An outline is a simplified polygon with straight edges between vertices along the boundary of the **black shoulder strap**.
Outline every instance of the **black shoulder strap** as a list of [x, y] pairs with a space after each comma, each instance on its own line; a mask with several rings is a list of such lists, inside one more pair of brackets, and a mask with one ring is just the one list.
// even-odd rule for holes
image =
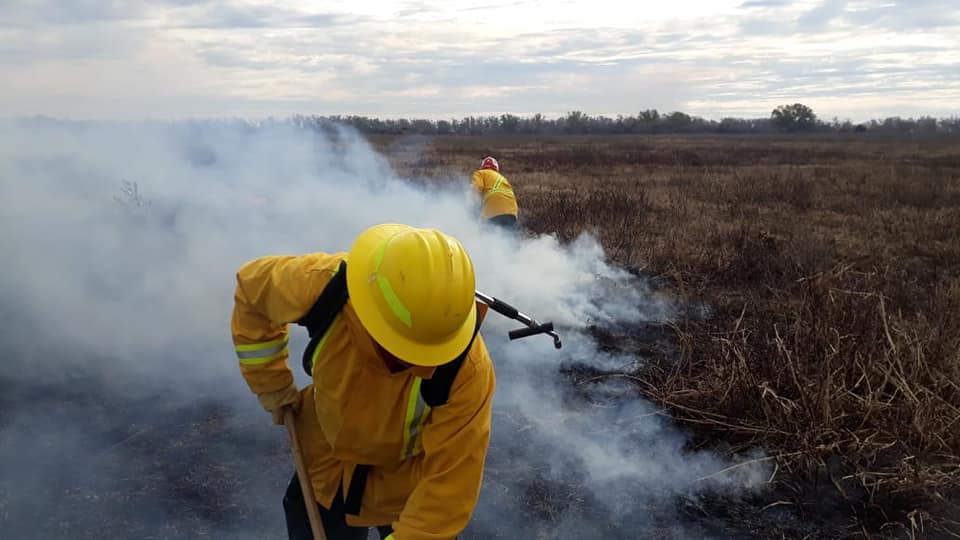
[[431, 378], [423, 380], [420, 387], [421, 395], [423, 399], [431, 408], [446, 404], [454, 381], [467, 355], [463, 353], [454, 360], [438, 367]]
[[470, 351], [478, 333], [483, 320], [483, 314], [478, 313], [476, 324], [472, 338], [466, 348], [457, 358], [452, 361], [437, 367], [432, 377], [422, 381], [420, 388], [422, 398], [431, 408], [446, 404], [452, 387], [458, 373]]
[[298, 324], [307, 328], [311, 340], [304, 352], [303, 359], [303, 368], [308, 375], [312, 375], [312, 356], [319, 342], [326, 333], [341, 310], [348, 300], [348, 293], [346, 283], [346, 262], [342, 260], [337, 270], [307, 314], [297, 321]]

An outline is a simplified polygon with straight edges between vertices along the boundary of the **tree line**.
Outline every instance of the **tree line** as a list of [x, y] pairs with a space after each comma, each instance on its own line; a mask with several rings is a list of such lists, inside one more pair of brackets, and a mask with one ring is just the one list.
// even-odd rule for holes
[[909, 134], [937, 134], [960, 135], [960, 117], [938, 118], [927, 116], [916, 118], [890, 117], [858, 124], [835, 118], [831, 121], [820, 120], [811, 108], [799, 103], [777, 106], [767, 118], [723, 118], [719, 121], [706, 119], [677, 111], [662, 113], [655, 109], [644, 110], [635, 115], [593, 116], [575, 110], [557, 118], [548, 118], [541, 114], [522, 116], [510, 114], [474, 116], [445, 120], [411, 119], [383, 119], [357, 115], [311, 116], [294, 116], [294, 123], [306, 127], [319, 127], [331, 123], [346, 124], [365, 134], [404, 135], [509, 135], [518, 134], [551, 135], [614, 134], [680, 134], [713, 133], [752, 134], [831, 132], [867, 132], [902, 135]]

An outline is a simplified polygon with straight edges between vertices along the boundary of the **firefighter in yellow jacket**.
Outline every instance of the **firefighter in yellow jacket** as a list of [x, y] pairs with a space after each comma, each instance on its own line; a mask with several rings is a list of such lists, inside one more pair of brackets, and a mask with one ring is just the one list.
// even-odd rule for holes
[[[382, 538], [393, 540], [452, 540], [466, 527], [478, 499], [489, 438], [495, 377], [490, 357], [478, 330], [486, 307], [474, 301], [475, 279], [471, 261], [459, 241], [436, 230], [384, 223], [361, 233], [348, 253], [315, 253], [299, 256], [268, 256], [245, 263], [238, 271], [231, 331], [245, 382], [279, 425], [286, 405], [297, 411], [297, 427], [315, 499], [306, 504], [318, 504], [328, 540], [365, 539], [369, 527], [377, 527]], [[321, 335], [313, 335], [303, 365], [312, 372], [312, 384], [298, 391], [288, 364], [288, 325], [314, 315], [319, 296], [340, 277], [347, 298]], [[283, 498], [289, 538], [312, 538], [296, 474]], [[430, 406], [425, 389], [457, 364], [440, 405]]]
[[482, 159], [479, 169], [472, 174], [472, 186], [482, 199], [481, 218], [492, 224], [512, 228], [516, 226], [518, 213], [518, 206], [516, 197], [510, 182], [500, 172], [499, 162], [492, 156], [487, 156]]

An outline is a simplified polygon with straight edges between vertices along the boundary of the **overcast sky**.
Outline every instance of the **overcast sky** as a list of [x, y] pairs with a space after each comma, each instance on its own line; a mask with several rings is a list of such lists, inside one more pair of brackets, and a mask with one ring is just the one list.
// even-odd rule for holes
[[709, 118], [766, 116], [775, 105], [799, 101], [811, 105], [820, 117], [859, 120], [889, 116], [960, 115], [960, 0], [723, 0], [591, 1], [431, 0], [412, 1], [176, 0], [0, 0], [0, 116], [45, 115], [72, 118], [170, 118], [224, 116], [260, 117], [299, 114], [358, 114], [371, 116], [444, 118], [501, 113], [558, 115], [577, 109], [592, 115], [634, 114], [641, 109], [679, 110]]

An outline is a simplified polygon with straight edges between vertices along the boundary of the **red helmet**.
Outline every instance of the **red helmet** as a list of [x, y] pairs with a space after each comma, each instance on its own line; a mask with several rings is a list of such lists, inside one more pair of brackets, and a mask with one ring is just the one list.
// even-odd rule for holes
[[480, 166], [480, 169], [492, 169], [499, 172], [500, 169], [498, 161], [492, 156], [487, 156], [482, 159]]

